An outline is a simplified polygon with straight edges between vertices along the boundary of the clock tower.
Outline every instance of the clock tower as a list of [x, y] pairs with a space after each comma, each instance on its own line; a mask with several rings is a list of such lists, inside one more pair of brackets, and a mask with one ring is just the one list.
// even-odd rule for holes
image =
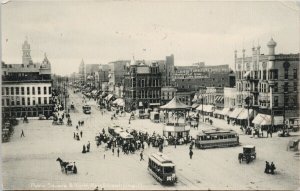
[[23, 55], [22, 58], [22, 64], [27, 64], [25, 65], [30, 64], [32, 64], [33, 63], [31, 57], [30, 52], [31, 52], [30, 48], [30, 44], [28, 43], [27, 39], [26, 39], [22, 46]]

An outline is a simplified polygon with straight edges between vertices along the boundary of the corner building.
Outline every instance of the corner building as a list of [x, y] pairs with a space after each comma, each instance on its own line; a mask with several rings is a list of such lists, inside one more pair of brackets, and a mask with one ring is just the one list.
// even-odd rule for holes
[[33, 63], [31, 59], [30, 52], [30, 46], [26, 40], [23, 45], [23, 60], [22, 64], [6, 64], [2, 61], [2, 117], [8, 117], [12, 116], [19, 117], [23, 117], [26, 115], [29, 117], [37, 117], [41, 114], [48, 116], [52, 115], [53, 108], [52, 99], [52, 88], [51, 69], [51, 65], [46, 55], [42, 63]]

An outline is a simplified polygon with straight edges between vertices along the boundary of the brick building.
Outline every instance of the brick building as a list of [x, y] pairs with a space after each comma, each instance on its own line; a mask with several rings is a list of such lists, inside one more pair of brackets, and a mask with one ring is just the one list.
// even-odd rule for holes
[[160, 106], [161, 86], [161, 74], [157, 63], [153, 63], [149, 66], [144, 63], [138, 63], [132, 60], [127, 73], [124, 77], [124, 86], [125, 108], [127, 111], [136, 109], [141, 108], [145, 108], [153, 106]]

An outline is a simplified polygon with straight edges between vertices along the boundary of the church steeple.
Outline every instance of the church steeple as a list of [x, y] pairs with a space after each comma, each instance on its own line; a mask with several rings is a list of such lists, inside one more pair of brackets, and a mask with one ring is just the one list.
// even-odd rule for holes
[[28, 43], [27, 36], [26, 39], [23, 44], [22, 47], [23, 54], [22, 59], [22, 63], [26, 65], [28, 64], [32, 64], [33, 63], [32, 60], [30, 53], [31, 52], [30, 48], [30, 44]]

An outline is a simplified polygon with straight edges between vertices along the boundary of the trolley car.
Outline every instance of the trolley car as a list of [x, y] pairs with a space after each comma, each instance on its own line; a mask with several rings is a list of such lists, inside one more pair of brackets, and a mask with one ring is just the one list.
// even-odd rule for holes
[[207, 148], [224, 147], [236, 146], [239, 145], [239, 137], [237, 133], [233, 130], [225, 130], [217, 128], [216, 129], [204, 130], [198, 134], [196, 140], [195, 144], [198, 148], [203, 149]]
[[154, 153], [149, 156], [148, 166], [148, 170], [153, 177], [162, 184], [174, 184], [177, 180], [177, 178], [175, 172], [175, 164], [169, 159], [164, 155], [161, 153]]

